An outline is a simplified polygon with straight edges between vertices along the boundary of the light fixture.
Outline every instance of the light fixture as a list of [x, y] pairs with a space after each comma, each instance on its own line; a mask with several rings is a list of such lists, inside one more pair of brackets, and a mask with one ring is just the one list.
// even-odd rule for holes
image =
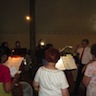
[[30, 21], [28, 20], [30, 20], [30, 16], [26, 16], [26, 20]]
[[44, 41], [40, 42], [41, 47], [42, 46], [46, 45], [45, 44]]

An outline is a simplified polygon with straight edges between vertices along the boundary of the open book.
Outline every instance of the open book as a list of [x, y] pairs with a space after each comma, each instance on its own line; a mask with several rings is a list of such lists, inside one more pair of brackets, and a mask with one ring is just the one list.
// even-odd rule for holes
[[8, 62], [6, 62], [3, 64], [9, 67], [11, 76], [12, 76], [13, 78], [16, 73], [20, 73], [19, 68], [21, 64], [24, 59], [24, 57], [9, 57], [7, 61]]
[[67, 56], [61, 56], [57, 63], [56, 64], [56, 68], [60, 70], [68, 70], [77, 69], [77, 67], [74, 59], [72, 55], [70, 54], [65, 55]]

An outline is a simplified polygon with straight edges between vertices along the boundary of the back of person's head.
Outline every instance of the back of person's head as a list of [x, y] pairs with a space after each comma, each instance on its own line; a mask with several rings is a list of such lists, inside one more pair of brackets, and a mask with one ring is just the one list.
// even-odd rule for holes
[[11, 52], [9, 48], [7, 47], [6, 47], [2, 46], [4, 47], [0, 46], [0, 63], [2, 59], [2, 56], [6, 55], [7, 57], [12, 54], [11, 53]]
[[93, 57], [96, 57], [96, 43], [92, 45], [91, 48], [91, 54], [95, 56]]
[[49, 49], [45, 51], [45, 59], [49, 62], [51, 62], [56, 63], [60, 58], [60, 54], [59, 50], [58, 50], [54, 48], [49, 48]]
[[53, 44], [49, 43], [47, 44], [46, 45], [46, 50], [53, 47]]

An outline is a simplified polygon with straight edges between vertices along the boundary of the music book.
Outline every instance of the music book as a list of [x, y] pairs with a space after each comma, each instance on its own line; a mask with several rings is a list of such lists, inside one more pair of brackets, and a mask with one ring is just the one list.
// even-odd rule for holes
[[75, 61], [75, 60], [71, 54], [67, 54], [66, 56], [61, 56], [57, 63], [56, 64], [56, 68], [60, 70], [70, 70], [77, 69], [77, 67]]
[[9, 67], [11, 76], [12, 76], [13, 78], [16, 73], [21, 73], [19, 70], [19, 68], [21, 64], [24, 59], [24, 57], [9, 57], [8, 59], [4, 64], [4, 65]]

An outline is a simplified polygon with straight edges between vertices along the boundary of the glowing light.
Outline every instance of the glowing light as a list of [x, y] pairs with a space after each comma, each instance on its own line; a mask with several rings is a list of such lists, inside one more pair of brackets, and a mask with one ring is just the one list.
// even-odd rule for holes
[[43, 41], [39, 43], [42, 45], [40, 46], [44, 46], [45, 43]]
[[30, 20], [30, 16], [26, 16], [26, 20]]
[[15, 52], [13, 49], [12, 52]]

